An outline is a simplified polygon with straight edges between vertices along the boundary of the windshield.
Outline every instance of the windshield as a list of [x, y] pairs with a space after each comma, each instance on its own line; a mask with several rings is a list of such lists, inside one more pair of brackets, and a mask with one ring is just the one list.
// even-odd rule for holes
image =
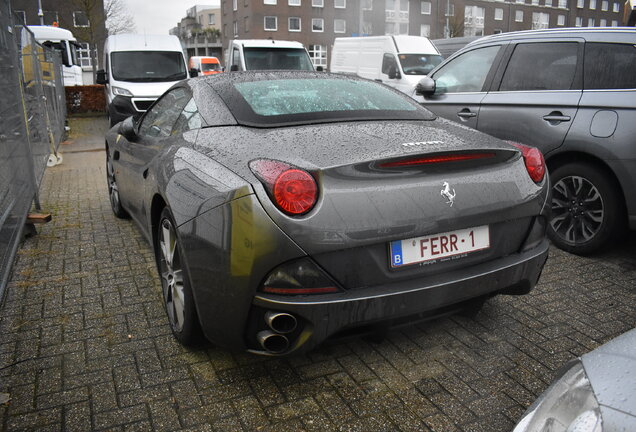
[[407, 75], [426, 75], [436, 66], [441, 63], [442, 59], [441, 55], [419, 54], [400, 54], [399, 57], [403, 72]]
[[244, 48], [244, 53], [246, 68], [248, 70], [302, 70], [313, 71], [314, 69], [310, 59], [306, 51], [300, 48]]
[[217, 63], [201, 63], [201, 70], [202, 72], [211, 71], [220, 71], [220, 65]]
[[429, 120], [435, 117], [404, 95], [376, 83], [355, 79], [314, 78], [310, 79], [264, 79], [239, 82], [233, 82], [228, 91], [221, 92], [221, 96], [239, 123], [252, 126], [271, 127], [284, 125], [361, 120]]
[[122, 52], [112, 52], [111, 57], [112, 76], [115, 80], [133, 82], [157, 82], [176, 81], [187, 78], [186, 70], [182, 54], [180, 52], [144, 51], [124, 51]]

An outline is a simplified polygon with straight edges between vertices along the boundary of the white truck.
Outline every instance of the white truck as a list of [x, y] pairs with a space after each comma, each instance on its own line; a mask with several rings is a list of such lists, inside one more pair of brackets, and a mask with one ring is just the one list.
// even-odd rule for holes
[[225, 54], [226, 64], [226, 71], [265, 70], [304, 70], [315, 71], [308, 53], [304, 45], [299, 42], [276, 40], [263, 39], [265, 40], [231, 40], [228, 45], [228, 48]]
[[335, 39], [331, 55], [330, 72], [337, 73], [351, 74], [380, 82], [395, 88], [412, 97], [416, 98], [415, 87], [421, 78], [428, 73], [443, 60], [440, 53], [428, 38], [417, 36], [389, 35], [387, 36], [357, 37], [344, 37]]
[[62, 59], [63, 80], [64, 86], [83, 86], [82, 69], [78, 61], [77, 50], [80, 46], [71, 31], [62, 28], [51, 26], [37, 26], [34, 25], [26, 27], [34, 34], [36, 41], [42, 45], [56, 50], [61, 53]]
[[111, 126], [130, 116], [138, 118], [167, 90], [175, 83], [189, 77], [185, 59], [179, 39], [174, 35], [119, 34], [110, 36], [106, 39], [104, 47], [104, 69], [97, 71], [97, 83], [105, 85], [106, 98], [108, 107], [108, 113]]

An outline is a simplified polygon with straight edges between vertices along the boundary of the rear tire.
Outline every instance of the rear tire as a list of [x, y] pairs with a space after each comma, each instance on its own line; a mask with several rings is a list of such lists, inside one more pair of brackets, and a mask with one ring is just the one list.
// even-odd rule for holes
[[116, 180], [114, 169], [110, 156], [109, 151], [107, 147], [106, 155], [107, 159], [106, 161], [107, 181], [108, 186], [109, 198], [112, 210], [116, 217], [122, 219], [127, 219], [130, 217], [126, 210], [122, 206], [121, 204], [118, 186]]
[[551, 173], [552, 193], [552, 212], [548, 229], [548, 236], [557, 247], [571, 253], [582, 255], [590, 254], [608, 245], [622, 231], [623, 223], [623, 213], [622, 198], [620, 190], [613, 180], [604, 170], [600, 169], [589, 163], [577, 162], [559, 166]]
[[174, 337], [182, 344], [188, 346], [197, 344], [201, 339], [201, 332], [188, 274], [183, 262], [182, 246], [178, 237], [174, 220], [167, 206], [162, 212], [157, 227], [155, 246], [155, 253], [159, 275], [161, 282], [164, 303]]

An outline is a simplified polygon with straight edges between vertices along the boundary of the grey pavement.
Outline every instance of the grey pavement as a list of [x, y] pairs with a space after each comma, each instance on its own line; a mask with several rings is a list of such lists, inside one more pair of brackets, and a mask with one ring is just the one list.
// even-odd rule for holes
[[0, 315], [0, 393], [8, 393], [11, 401], [0, 406], [0, 429], [10, 431], [164, 430], [223, 431], [509, 431], [529, 404], [546, 388], [561, 365], [636, 326], [636, 234], [631, 233], [610, 252], [584, 259], [553, 248], [539, 285], [530, 295], [518, 297], [501, 296], [491, 299], [474, 319], [453, 316], [394, 330], [379, 344], [362, 338], [331, 342], [308, 354], [277, 359], [228, 352], [206, 343], [195, 349], [185, 349], [173, 339], [162, 304], [152, 251], [132, 222], [116, 219], [110, 210], [105, 179], [103, 141], [106, 119], [72, 119], [73, 134], [69, 142], [60, 146], [65, 163], [47, 170], [41, 191], [42, 206], [53, 214], [53, 220], [22, 244]]

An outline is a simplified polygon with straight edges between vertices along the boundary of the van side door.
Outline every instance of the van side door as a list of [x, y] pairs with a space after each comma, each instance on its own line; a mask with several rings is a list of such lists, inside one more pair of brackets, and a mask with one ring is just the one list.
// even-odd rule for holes
[[476, 48], [453, 57], [430, 74], [436, 83], [435, 93], [424, 98], [423, 105], [439, 116], [455, 121], [472, 128], [477, 128], [481, 101], [485, 96], [506, 46], [499, 44], [490, 46]]
[[509, 58], [504, 61], [489, 93], [482, 99], [477, 129], [505, 140], [511, 140], [538, 147], [545, 155], [561, 145], [575, 118], [582, 92], [582, 61], [584, 44], [582, 40], [572, 39], [538, 40], [522, 41], [511, 45]]

